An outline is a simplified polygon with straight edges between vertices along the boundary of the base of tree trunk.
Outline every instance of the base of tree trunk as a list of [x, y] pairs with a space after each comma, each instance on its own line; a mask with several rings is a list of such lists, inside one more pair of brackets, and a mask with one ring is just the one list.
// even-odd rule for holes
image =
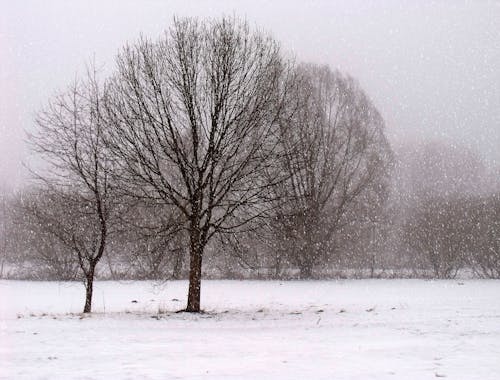
[[313, 272], [312, 267], [306, 267], [308, 268], [301, 269], [299, 275], [299, 279], [302, 280], [309, 280], [314, 278], [313, 276]]
[[93, 284], [93, 278], [91, 279], [87, 279], [87, 282], [85, 286], [86, 290], [86, 295], [85, 304], [84, 308], [83, 313], [91, 313], [92, 304]]
[[192, 313], [205, 314], [207, 313], [203, 310], [189, 310], [186, 308], [187, 309], [182, 309], [175, 312], [176, 313], [180, 314], [181, 313]]
[[187, 305], [185, 311], [192, 313], [199, 313], [201, 310], [200, 304], [201, 292], [201, 279], [202, 257], [202, 249], [198, 247], [199, 248], [193, 248], [190, 257], [189, 289], [188, 290]]

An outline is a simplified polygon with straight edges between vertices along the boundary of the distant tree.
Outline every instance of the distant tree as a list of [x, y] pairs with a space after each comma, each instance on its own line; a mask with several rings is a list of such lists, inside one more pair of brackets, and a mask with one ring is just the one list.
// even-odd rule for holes
[[300, 268], [300, 278], [311, 278], [315, 264], [323, 263], [335, 248], [334, 237], [348, 219], [347, 215], [357, 209], [361, 214], [357, 218], [363, 218], [364, 212], [358, 203], [370, 191], [383, 193], [387, 186], [383, 185], [392, 156], [392, 152], [384, 134], [384, 123], [381, 116], [357, 83], [351, 78], [323, 66], [303, 65], [298, 68], [296, 83], [290, 104], [291, 108], [287, 118], [281, 118], [280, 139], [283, 153], [281, 163], [286, 180], [274, 188], [283, 202], [276, 210], [274, 225], [282, 249], [289, 260]]
[[437, 198], [431, 198], [416, 206], [410, 214], [404, 227], [404, 240], [410, 249], [412, 255], [416, 255], [413, 261], [418, 264], [414, 268], [420, 266], [421, 269], [430, 269], [432, 278], [454, 278], [465, 263], [465, 258], [470, 246], [469, 241], [474, 223], [471, 219], [466, 221], [467, 215], [465, 211], [468, 199], [452, 200]]
[[[277, 121], [281, 111], [287, 65], [282, 60], [278, 44], [264, 34], [250, 32], [247, 24], [237, 20], [224, 18], [213, 22], [199, 22], [193, 19], [175, 20], [172, 28], [156, 43], [143, 39], [133, 46], [126, 46], [117, 59], [118, 71], [113, 79], [111, 101], [108, 105], [108, 117], [112, 124], [107, 139], [114, 158], [120, 164], [119, 179], [122, 186], [129, 194], [163, 203], [167, 213], [173, 205], [182, 213], [189, 239], [189, 288], [186, 312], [199, 312], [203, 252], [214, 235], [232, 232], [267, 213], [271, 185], [264, 174], [272, 170], [277, 142]], [[272, 182], [281, 180], [277, 174]]]
[[394, 190], [393, 195], [403, 206], [402, 213], [406, 212], [406, 208], [430, 198], [453, 199], [484, 192], [489, 190], [489, 186], [484, 186], [487, 179], [487, 173], [483, 163], [475, 152], [465, 146], [455, 145], [441, 141], [424, 141], [412, 145], [399, 148], [396, 155], [394, 175]]
[[[109, 236], [112, 232], [114, 216], [116, 210], [117, 196], [110, 181], [113, 164], [109, 157], [103, 138], [105, 122], [101, 112], [107, 90], [98, 82], [95, 69], [90, 67], [86, 78], [75, 83], [65, 92], [55, 98], [38, 115], [36, 121], [38, 129], [30, 138], [33, 149], [43, 158], [45, 166], [35, 174], [40, 183], [40, 190], [47, 194], [47, 207], [35, 203], [31, 209], [33, 213], [46, 228], [46, 231], [57, 237], [76, 257], [83, 275], [86, 291], [84, 313], [91, 313], [93, 286], [97, 265], [103, 256]], [[52, 205], [63, 205], [59, 209]]]
[[500, 278], [500, 193], [496, 193], [481, 197], [476, 198], [472, 206], [468, 208], [467, 219], [472, 227], [469, 233], [472, 243], [468, 252], [471, 259], [470, 263], [479, 276], [490, 278]]
[[12, 198], [9, 209], [10, 226], [9, 231], [9, 249], [13, 258], [12, 263], [16, 267], [17, 275], [23, 278], [68, 281], [82, 278], [77, 258], [66, 244], [59, 239], [60, 225], [73, 223], [73, 208], [45, 188], [44, 190], [29, 189], [19, 193]]
[[0, 212], [1, 216], [0, 221], [0, 278], [3, 278], [4, 274], [4, 267], [7, 260], [7, 251], [8, 247], [7, 242], [7, 231], [8, 227], [7, 212], [7, 196], [0, 187], [0, 198], [1, 196], [0, 205]]
[[[424, 212], [429, 202], [437, 201], [441, 204], [448, 203], [464, 202], [464, 208], [469, 201], [464, 200], [491, 191], [492, 186], [484, 165], [476, 153], [464, 146], [442, 141], [424, 141], [404, 146], [396, 150], [394, 170], [392, 179], [390, 200], [393, 224], [392, 231], [392, 239], [387, 250], [388, 255], [393, 256], [394, 261], [400, 260], [402, 266], [412, 267], [418, 271], [417, 267], [423, 263], [419, 255], [415, 256], [413, 248], [408, 247], [408, 226], [416, 222]], [[453, 228], [462, 228], [458, 224]]]

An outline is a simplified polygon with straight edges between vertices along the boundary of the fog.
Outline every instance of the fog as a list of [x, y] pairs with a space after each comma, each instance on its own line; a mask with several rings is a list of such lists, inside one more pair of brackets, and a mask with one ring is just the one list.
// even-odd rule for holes
[[[499, 362], [491, 359], [499, 349], [500, 231], [500, 1], [259, 1], [65, 0], [0, 2], [0, 132], [0, 365], [7, 378], [33, 378], [45, 373], [57, 376], [160, 377], [317, 378], [338, 377], [383, 379], [401, 372], [417, 378], [444, 377], [495, 378]], [[465, 358], [494, 365], [467, 368]], [[115, 342], [113, 346], [87, 346], [91, 342]], [[329, 347], [341, 337], [339, 353]], [[251, 341], [241, 331], [250, 325]], [[248, 358], [241, 368], [235, 356]], [[109, 367], [119, 361], [125, 370]]]
[[219, 1], [188, 3], [181, 1], [57, 1], [46, 2], [34, 1], [12, 2], [4, 1], [0, 15], [0, 185], [10, 187], [24, 183], [27, 175], [22, 163], [28, 159], [24, 133], [33, 129], [35, 112], [57, 91], [65, 87], [93, 56], [105, 71], [113, 69], [113, 57], [125, 43], [137, 40], [141, 33], [154, 38], [170, 25], [174, 16], [216, 17], [224, 14], [246, 18], [251, 25], [270, 32], [290, 54], [301, 60], [323, 63], [349, 73], [357, 79], [381, 112], [387, 126], [386, 131], [394, 149], [426, 139], [439, 140], [464, 145], [479, 152], [480, 156], [496, 167], [500, 159], [500, 1], [383, 2], [345, 1], [305, 1], [247, 2]]

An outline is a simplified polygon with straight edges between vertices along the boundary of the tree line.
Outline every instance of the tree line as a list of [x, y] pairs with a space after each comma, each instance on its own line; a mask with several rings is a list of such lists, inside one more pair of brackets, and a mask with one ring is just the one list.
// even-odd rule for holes
[[[467, 261], [455, 258], [478, 254], [466, 264], [477, 273], [493, 277], [499, 275], [498, 197], [467, 199], [467, 210], [484, 229], [473, 230], [447, 222], [461, 219], [463, 200], [434, 199], [408, 207], [410, 218], [401, 221], [391, 202], [395, 165], [394, 154], [385, 136], [383, 118], [354, 78], [325, 66], [297, 62], [287, 57], [272, 36], [250, 30], [245, 22], [230, 18], [216, 20], [176, 19], [164, 36], [155, 41], [145, 38], [124, 47], [116, 57], [116, 70], [103, 80], [92, 64], [86, 74], [53, 99], [36, 116], [37, 131], [30, 135], [30, 145], [41, 161], [32, 171], [37, 184], [4, 201], [4, 252], [1, 263], [15, 264], [15, 273], [50, 279], [83, 279], [86, 291], [84, 312], [90, 312], [94, 278], [189, 279], [186, 312], [200, 312], [201, 276], [236, 277], [245, 275], [264, 278], [307, 278], [347, 275], [401, 275], [403, 268], [443, 277], [452, 277]], [[450, 229], [482, 238], [447, 244]], [[488, 246], [484, 253], [476, 247]]]

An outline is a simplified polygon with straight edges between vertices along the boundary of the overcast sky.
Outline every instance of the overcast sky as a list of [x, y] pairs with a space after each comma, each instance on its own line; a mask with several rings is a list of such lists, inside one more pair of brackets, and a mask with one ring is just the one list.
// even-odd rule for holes
[[34, 114], [57, 90], [65, 87], [93, 56], [110, 71], [113, 67], [113, 57], [124, 43], [136, 40], [141, 33], [156, 38], [171, 24], [173, 16], [217, 17], [224, 14], [245, 17], [251, 25], [269, 32], [300, 60], [324, 63], [349, 73], [358, 79], [385, 118], [389, 138], [395, 146], [429, 137], [467, 145], [480, 151], [483, 157], [498, 164], [500, 160], [500, 1], [287, 1], [162, 1], [158, 0], [76, 1], [59, 0], [19, 1], [0, 0], [0, 186], [19, 184], [25, 174], [21, 162], [27, 158], [23, 131], [32, 129]]

